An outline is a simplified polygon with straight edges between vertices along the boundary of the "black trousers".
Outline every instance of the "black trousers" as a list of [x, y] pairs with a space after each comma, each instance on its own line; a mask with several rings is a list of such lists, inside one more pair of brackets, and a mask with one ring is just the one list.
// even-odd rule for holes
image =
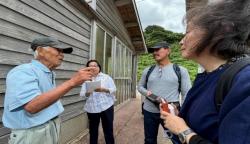
[[87, 113], [89, 121], [89, 126], [90, 140], [90, 144], [97, 144], [98, 142], [98, 131], [100, 120], [101, 119], [104, 135], [106, 144], [114, 144], [113, 128], [114, 112], [114, 108], [112, 105], [111, 107], [104, 111], [100, 113]]
[[[168, 130], [164, 127], [164, 123], [163, 121], [160, 117], [160, 113], [152, 113], [145, 110], [143, 110], [144, 116], [144, 133], [145, 137], [144, 144], [157, 144], [157, 138], [159, 126], [162, 125], [163, 129], [166, 130]], [[179, 138], [173, 137], [172, 136], [171, 140], [173, 144], [180, 144], [179, 140], [177, 139]]]

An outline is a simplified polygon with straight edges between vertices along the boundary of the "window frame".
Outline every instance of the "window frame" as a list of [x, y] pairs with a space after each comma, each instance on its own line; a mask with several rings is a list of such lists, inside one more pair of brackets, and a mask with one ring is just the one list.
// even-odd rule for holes
[[111, 76], [113, 75], [114, 65], [113, 59], [114, 55], [114, 46], [115, 36], [108, 30], [102, 25], [96, 21], [94, 20], [93, 19], [92, 26], [93, 24], [92, 33], [93, 31], [92, 36], [90, 52], [90, 59], [96, 59], [96, 41], [97, 31], [97, 27], [98, 27], [104, 31], [104, 43], [103, 48], [104, 46], [103, 56], [102, 71], [107, 71], [105, 70], [106, 56], [106, 41], [107, 33], [111, 38], [111, 57], [112, 61], [111, 66], [112, 67]]
[[[113, 46], [115, 47], [114, 50], [113, 62], [118, 61], [114, 59], [116, 58], [116, 52], [118, 48], [115, 46], [117, 45], [117, 41], [121, 44], [121, 48], [122, 47], [120, 52], [118, 52], [124, 55], [121, 57], [128, 59], [129, 57], [127, 57], [126, 53], [127, 55], [127, 51], [130, 56], [130, 59], [131, 57], [132, 59], [133, 51], [126, 46], [119, 38], [115, 37], [115, 44]], [[132, 80], [132, 60], [131, 58], [130, 60], [131, 62], [127, 62], [127, 65], [131, 67], [131, 71], [130, 75], [128, 70], [127, 73], [129, 75], [126, 75], [125, 71], [123, 73], [121, 77], [120, 72], [114, 74], [114, 78], [117, 79], [127, 79]], [[127, 70], [126, 69], [126, 63], [123, 63], [123, 70]], [[114, 63], [114, 69], [117, 69], [117, 64]]]

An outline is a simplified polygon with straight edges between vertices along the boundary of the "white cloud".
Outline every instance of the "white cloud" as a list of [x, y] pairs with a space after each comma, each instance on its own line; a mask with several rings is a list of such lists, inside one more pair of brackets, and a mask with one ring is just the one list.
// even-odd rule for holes
[[159, 25], [163, 27], [168, 30], [175, 32], [182, 32], [182, 34], [185, 30], [185, 26], [182, 24], [182, 20], [185, 14], [185, 0], [136, 0], [139, 14], [143, 29], [144, 29], [149, 25]]

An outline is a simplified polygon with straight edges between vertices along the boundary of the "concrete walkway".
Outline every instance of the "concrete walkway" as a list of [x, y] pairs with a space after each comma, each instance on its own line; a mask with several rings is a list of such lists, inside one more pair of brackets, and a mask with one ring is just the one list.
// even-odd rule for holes
[[[114, 121], [114, 127], [115, 143], [118, 144], [144, 144], [144, 136], [143, 121], [143, 117], [141, 113], [141, 102], [140, 97], [138, 98], [132, 99], [126, 102], [116, 109]], [[163, 130], [161, 126], [160, 126], [159, 130], [158, 139], [158, 144], [171, 144], [171, 142], [163, 136]], [[100, 126], [99, 133], [99, 137], [98, 144], [105, 144], [105, 142], [101, 127]], [[87, 142], [86, 141], [81, 143], [81, 144], [85, 144]]]

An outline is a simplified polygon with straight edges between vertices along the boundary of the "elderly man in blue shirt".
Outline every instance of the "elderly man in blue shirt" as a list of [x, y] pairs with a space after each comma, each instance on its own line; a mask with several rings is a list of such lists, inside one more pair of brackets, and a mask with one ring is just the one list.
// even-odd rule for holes
[[86, 80], [90, 80], [95, 70], [94, 68], [82, 68], [77, 72], [68, 80], [58, 86], [55, 85], [55, 79], [53, 70], [60, 65], [64, 57], [64, 53], [69, 54], [74, 50], [70, 47], [65, 46], [53, 37], [42, 37], [32, 40], [31, 47], [34, 51], [34, 57], [36, 58], [29, 63], [18, 66], [12, 69], [8, 74], [6, 80], [6, 91], [4, 105], [3, 122], [4, 126], [11, 129], [9, 144], [54, 144], [58, 143], [60, 128], [60, 121], [57, 116], [62, 113], [64, 109], [59, 99], [74, 87], [81, 84]]

